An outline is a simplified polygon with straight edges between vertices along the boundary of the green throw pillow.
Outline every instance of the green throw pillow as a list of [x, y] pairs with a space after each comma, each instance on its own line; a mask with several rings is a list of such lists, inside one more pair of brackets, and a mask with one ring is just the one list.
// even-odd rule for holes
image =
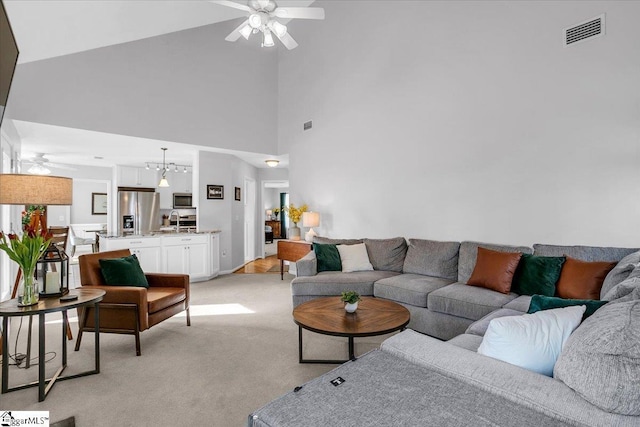
[[583, 320], [592, 315], [597, 310], [609, 301], [589, 300], [566, 299], [555, 297], [551, 297], [540, 295], [533, 295], [530, 304], [528, 311], [529, 314], [544, 310], [580, 305], [586, 306], [586, 310], [583, 316]]
[[523, 254], [516, 270], [512, 286], [512, 291], [521, 295], [531, 295], [538, 294], [548, 296], [555, 296], [556, 284], [560, 277], [562, 267], [566, 259], [565, 257], [546, 257], [527, 254]]
[[149, 288], [149, 285], [143, 271], [135, 254], [126, 257], [110, 259], [99, 259], [99, 263], [101, 268], [101, 272], [107, 285], [134, 286]]
[[313, 243], [313, 249], [316, 255], [317, 263], [317, 272], [328, 271], [342, 271], [342, 265], [339, 253], [335, 244], [323, 244]]

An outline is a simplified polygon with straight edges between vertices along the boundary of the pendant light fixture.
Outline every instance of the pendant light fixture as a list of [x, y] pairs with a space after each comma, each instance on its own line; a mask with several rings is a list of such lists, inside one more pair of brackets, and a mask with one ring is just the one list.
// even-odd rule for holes
[[158, 187], [169, 187], [169, 184], [166, 178], [166, 173], [167, 169], [166, 164], [166, 152], [167, 148], [161, 148], [163, 151], [163, 162], [162, 177], [158, 185]]

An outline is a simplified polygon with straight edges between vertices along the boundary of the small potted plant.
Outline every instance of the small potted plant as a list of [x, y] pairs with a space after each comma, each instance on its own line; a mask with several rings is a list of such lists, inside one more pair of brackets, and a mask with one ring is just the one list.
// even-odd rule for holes
[[341, 301], [345, 302], [345, 310], [349, 313], [354, 313], [358, 307], [358, 303], [361, 299], [359, 294], [354, 291], [346, 291], [341, 293]]

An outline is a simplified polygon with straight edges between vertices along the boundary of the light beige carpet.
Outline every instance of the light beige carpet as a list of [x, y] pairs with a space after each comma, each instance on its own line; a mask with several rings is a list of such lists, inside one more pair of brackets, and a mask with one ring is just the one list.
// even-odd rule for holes
[[[278, 274], [231, 274], [206, 282], [192, 284], [192, 326], [187, 328], [184, 316], [177, 316], [141, 334], [142, 357], [135, 357], [133, 336], [110, 334], [101, 334], [101, 374], [56, 383], [45, 402], [37, 403], [37, 387], [0, 395], [0, 410], [49, 410], [52, 423], [75, 415], [76, 426], [244, 426], [249, 413], [297, 386], [335, 367], [331, 365], [298, 365], [298, 341], [297, 328], [291, 317], [290, 274], [282, 282]], [[347, 358], [347, 338], [331, 337], [305, 332], [305, 358]], [[69, 357], [66, 374], [91, 369], [93, 361], [93, 334], [86, 333], [79, 353], [73, 351], [74, 341], [68, 341]], [[47, 316], [47, 350], [57, 352], [54, 359], [46, 363], [47, 375], [52, 375], [61, 362], [61, 325], [56, 315]], [[10, 386], [37, 379], [37, 365], [28, 370], [10, 367]], [[356, 339], [356, 355], [377, 347], [384, 337]], [[24, 352], [26, 321], [20, 334], [19, 351]], [[37, 356], [37, 328], [34, 327], [34, 352]], [[77, 323], [72, 323], [74, 339], [77, 335]], [[14, 335], [10, 342], [10, 353], [14, 352]], [[15, 334], [18, 325], [14, 321], [11, 331]]]

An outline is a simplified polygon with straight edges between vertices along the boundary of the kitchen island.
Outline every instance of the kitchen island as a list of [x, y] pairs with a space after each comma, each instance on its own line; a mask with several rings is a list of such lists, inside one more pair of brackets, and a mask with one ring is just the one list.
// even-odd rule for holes
[[219, 230], [211, 231], [189, 232], [152, 232], [141, 235], [110, 235], [105, 233], [99, 234], [99, 251], [107, 251], [123, 249], [128, 249], [137, 256], [144, 272], [151, 273], [176, 273], [189, 274], [191, 282], [205, 281], [217, 276], [220, 270], [219, 249]]

